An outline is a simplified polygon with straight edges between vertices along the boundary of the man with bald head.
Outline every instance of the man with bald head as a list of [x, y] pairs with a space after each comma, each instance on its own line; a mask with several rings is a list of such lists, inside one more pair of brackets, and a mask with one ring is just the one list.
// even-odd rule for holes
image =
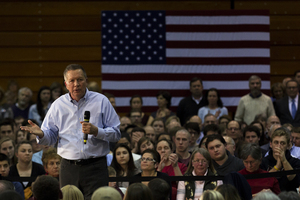
[[276, 124], [280, 125], [281, 124], [279, 118], [275, 115], [270, 116], [267, 120], [266, 125], [266, 129], [264, 135], [264, 139], [263, 144], [265, 144], [269, 143], [270, 139], [269, 135], [268, 137], [268, 132], [269, 132], [272, 125]]
[[154, 128], [151, 126], [145, 126], [144, 129], [146, 133], [146, 137], [153, 141], [154, 143], [156, 140], [156, 136]]

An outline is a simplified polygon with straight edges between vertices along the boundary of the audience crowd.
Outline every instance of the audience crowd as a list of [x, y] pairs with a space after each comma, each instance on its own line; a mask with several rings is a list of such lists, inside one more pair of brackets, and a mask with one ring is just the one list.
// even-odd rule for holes
[[[176, 111], [171, 110], [170, 106], [172, 97], [169, 91], [161, 91], [156, 95], [158, 108], [154, 108], [153, 113], [144, 113], [143, 108], [143, 97], [137, 94], [130, 98], [130, 111], [126, 113], [118, 113], [120, 117], [120, 130], [122, 134], [121, 139], [115, 143], [110, 143], [110, 152], [107, 156], [108, 173], [110, 177], [127, 177], [128, 181], [109, 182], [108, 186], [99, 188], [92, 196], [92, 200], [155, 200], [211, 200], [226, 200], [295, 199], [299, 199], [300, 174], [286, 174], [278, 173], [271, 177], [259, 178], [262, 174], [300, 169], [300, 100], [299, 95], [300, 71], [296, 71], [293, 78], [283, 82], [273, 84], [270, 91], [271, 97], [261, 92], [261, 78], [253, 74], [249, 79], [249, 93], [241, 97], [236, 112], [230, 111], [224, 106], [218, 88], [210, 88], [204, 92], [202, 80], [196, 77], [190, 80], [190, 89], [191, 95], [181, 100]], [[30, 88], [26, 87], [19, 88], [17, 82], [11, 81], [5, 91], [0, 87], [0, 199], [73, 200], [84, 200], [81, 190], [73, 185], [59, 187], [59, 178], [61, 157], [57, 153], [56, 145], [50, 147], [38, 144], [35, 135], [20, 130], [20, 126], [30, 126], [27, 121], [29, 119], [41, 125], [52, 103], [64, 93], [64, 89], [57, 81], [49, 87], [44, 85], [39, 89], [35, 103], [32, 100], [32, 92]], [[168, 176], [201, 177], [182, 181], [170, 181]], [[117, 111], [117, 107], [114, 95], [107, 92], [106, 96]], [[88, 85], [89, 90], [99, 92], [99, 86], [94, 81]], [[149, 181], [138, 182], [139, 177], [154, 177]], [[26, 181], [20, 178], [28, 177]], [[252, 179], [249, 175], [256, 176]]]

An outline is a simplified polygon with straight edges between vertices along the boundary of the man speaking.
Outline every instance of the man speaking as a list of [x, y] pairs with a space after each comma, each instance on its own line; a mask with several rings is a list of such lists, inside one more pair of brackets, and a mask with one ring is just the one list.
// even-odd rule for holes
[[[51, 106], [40, 128], [29, 120], [31, 127], [26, 127], [22, 126], [21, 129], [28, 131], [38, 136], [39, 144], [48, 145], [54, 145], [58, 138], [58, 154], [63, 158], [61, 163], [60, 174], [60, 187], [70, 184], [78, 187], [83, 193], [86, 200], [90, 200], [93, 192], [100, 187], [108, 184], [108, 174], [107, 169], [106, 156], [109, 152], [109, 142], [116, 142], [120, 139], [121, 135], [119, 128], [120, 123], [119, 118], [109, 101], [104, 95], [87, 90], [87, 76], [83, 67], [77, 64], [72, 64], [67, 66], [64, 72], [64, 78], [66, 87], [70, 93], [60, 96]], [[89, 121], [83, 119], [86, 111], [90, 112]], [[83, 142], [84, 134], [88, 134], [86, 144]]]

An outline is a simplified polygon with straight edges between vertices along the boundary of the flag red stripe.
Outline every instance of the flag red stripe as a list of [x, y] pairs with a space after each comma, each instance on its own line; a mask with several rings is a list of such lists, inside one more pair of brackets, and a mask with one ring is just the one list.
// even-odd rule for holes
[[166, 31], [169, 32], [269, 32], [269, 25], [262, 25], [258, 24], [258, 25], [213, 25], [166, 25]]
[[[200, 77], [200, 78], [203, 77], [203, 80], [208, 81], [225, 81], [240, 80], [238, 81], [245, 80], [249, 81], [248, 80], [251, 75], [252, 74], [244, 74], [240, 73], [236, 74], [227, 74], [229, 73], [223, 74], [220, 73], [216, 74], [186, 74], [182, 74], [178, 73], [174, 74], [170, 73], [166, 74], [162, 73], [149, 73], [127, 74], [111, 74], [107, 73], [106, 75], [105, 73], [105, 79], [103, 77], [103, 80], [108, 80], [127, 81], [140, 81], [138, 80], [161, 81], [167, 80], [182, 81], [189, 80], [195, 76], [196, 75]], [[259, 73], [254, 73], [257, 75], [263, 80], [269, 80], [270, 76], [269, 74]]]
[[200, 63], [203, 65], [219, 65], [234, 64], [238, 65], [257, 64], [270, 64], [270, 58], [258, 57], [248, 57], [228, 58], [168, 58], [167, 56], [166, 60], [167, 64], [175, 64], [179, 65], [186, 64], [193, 64], [197, 65]]
[[270, 41], [167, 41], [166, 43], [166, 47], [169, 48], [211, 48], [209, 49], [218, 48], [216, 49], [225, 48], [269, 48], [270, 46]]

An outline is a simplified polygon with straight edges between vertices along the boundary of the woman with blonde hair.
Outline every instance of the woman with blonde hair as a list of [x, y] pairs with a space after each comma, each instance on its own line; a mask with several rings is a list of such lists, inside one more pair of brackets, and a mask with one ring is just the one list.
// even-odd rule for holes
[[63, 194], [63, 199], [61, 200], [84, 200], [84, 197], [82, 193], [76, 186], [72, 185], [67, 185], [62, 188], [61, 189], [61, 190]]
[[213, 190], [206, 190], [202, 195], [200, 198], [200, 200], [224, 200], [224, 198], [220, 192]]
[[7, 137], [4, 137], [0, 139], [0, 153], [6, 154], [10, 161], [10, 166], [11, 166], [17, 163], [17, 160], [15, 156], [15, 144], [13, 140], [11, 138]]
[[[188, 168], [185, 174], [185, 176], [215, 176], [217, 175], [212, 162], [210, 155], [206, 149], [200, 148], [196, 148], [192, 154], [190, 160]], [[196, 181], [179, 181], [177, 191], [177, 200], [194, 199], [199, 199], [205, 190], [212, 190], [217, 186], [223, 184], [223, 182], [221, 181], [212, 181], [208, 180], [206, 181], [198, 180]]]

